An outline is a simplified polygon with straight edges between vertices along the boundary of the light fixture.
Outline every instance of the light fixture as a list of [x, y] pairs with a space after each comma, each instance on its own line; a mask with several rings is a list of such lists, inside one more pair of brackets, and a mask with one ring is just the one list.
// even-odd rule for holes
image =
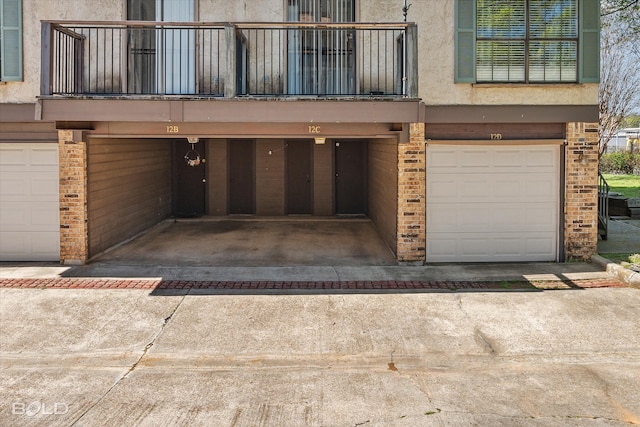
[[325, 144], [326, 138], [322, 137], [316, 137], [314, 138], [315, 144], [320, 145]]
[[199, 142], [199, 137], [187, 137], [187, 139], [190, 144], [194, 144]]

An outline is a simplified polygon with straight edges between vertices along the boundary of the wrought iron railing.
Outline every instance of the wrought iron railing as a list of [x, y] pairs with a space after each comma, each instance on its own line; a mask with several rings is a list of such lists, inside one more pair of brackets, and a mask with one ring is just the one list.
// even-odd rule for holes
[[609, 207], [609, 194], [610, 188], [607, 182], [603, 176], [599, 171], [598, 173], [598, 227], [599, 233], [603, 240], [607, 240], [608, 236]]
[[310, 23], [232, 23], [218, 24], [133, 21], [107, 22], [73, 22], [50, 21], [42, 23], [42, 95], [86, 96], [109, 95], [168, 95], [220, 97], [252, 96], [417, 97], [417, 30], [414, 24]]
[[48, 55], [43, 55], [43, 94], [72, 95], [179, 95], [202, 94], [212, 96], [223, 96], [223, 66], [221, 53], [225, 52], [225, 28], [221, 26], [169, 24], [151, 25], [145, 22], [130, 22], [104, 25], [90, 24], [75, 24], [43, 23], [43, 48], [48, 46]]

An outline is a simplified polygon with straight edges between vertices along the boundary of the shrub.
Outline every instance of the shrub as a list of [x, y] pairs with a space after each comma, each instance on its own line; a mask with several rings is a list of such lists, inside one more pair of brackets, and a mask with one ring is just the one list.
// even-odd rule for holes
[[623, 151], [608, 153], [603, 154], [600, 159], [600, 171], [604, 173], [623, 174], [631, 175], [639, 173], [640, 169], [640, 153], [634, 153]]

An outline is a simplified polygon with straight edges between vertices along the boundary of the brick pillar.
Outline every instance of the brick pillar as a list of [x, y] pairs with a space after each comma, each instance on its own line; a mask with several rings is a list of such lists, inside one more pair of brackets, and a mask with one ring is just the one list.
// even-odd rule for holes
[[60, 176], [60, 259], [62, 264], [71, 265], [80, 265], [86, 263], [88, 255], [87, 208], [87, 151], [82, 132], [70, 131], [58, 131], [59, 144]]
[[597, 187], [598, 171], [598, 123], [567, 123], [566, 135], [567, 141], [565, 166], [566, 170], [565, 186], [565, 234], [564, 238], [565, 258], [569, 260], [587, 260], [597, 251], [598, 231], [598, 191]]
[[426, 246], [426, 218], [425, 195], [426, 188], [425, 149], [425, 128], [424, 123], [411, 123], [409, 131], [409, 142], [399, 144], [398, 151], [398, 197], [397, 240], [397, 261], [408, 263], [421, 263], [425, 262]]

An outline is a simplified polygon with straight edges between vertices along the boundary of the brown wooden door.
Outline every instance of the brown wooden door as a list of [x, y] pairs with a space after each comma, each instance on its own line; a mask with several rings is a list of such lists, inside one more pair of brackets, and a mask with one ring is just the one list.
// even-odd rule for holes
[[255, 195], [254, 140], [231, 140], [228, 145], [229, 167], [229, 214], [254, 214], [255, 210]]
[[[185, 140], [176, 140], [173, 145], [174, 159], [174, 215], [180, 217], [193, 217], [203, 215], [206, 211], [205, 204], [206, 190], [206, 169], [205, 154], [206, 142], [202, 140], [194, 145], [192, 151], [192, 145]], [[197, 162], [198, 156], [200, 160], [197, 165], [191, 166], [187, 161], [186, 157]]]
[[336, 214], [350, 215], [367, 214], [367, 196], [366, 177], [367, 145], [365, 141], [355, 141], [341, 141], [335, 143], [335, 182]]
[[287, 146], [287, 214], [313, 214], [312, 197], [312, 141], [290, 141]]

